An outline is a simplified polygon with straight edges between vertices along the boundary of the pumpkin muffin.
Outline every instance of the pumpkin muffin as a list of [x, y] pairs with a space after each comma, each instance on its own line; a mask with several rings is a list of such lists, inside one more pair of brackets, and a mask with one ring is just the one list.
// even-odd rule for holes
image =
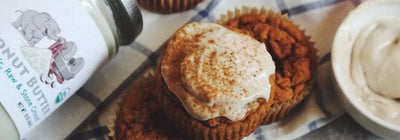
[[263, 121], [269, 111], [271, 105], [271, 101], [274, 97], [275, 65], [264, 44], [250, 37], [243, 34], [234, 32], [220, 25], [211, 23], [192, 23], [182, 27], [174, 34], [169, 43], [164, 49], [159, 64], [159, 74], [160, 84], [158, 98], [161, 104], [162, 111], [165, 116], [165, 120], [170, 126], [175, 128], [186, 137], [192, 139], [240, 139], [252, 133]]
[[154, 76], [150, 76], [147, 78], [141, 78], [140, 83], [136, 82], [132, 83], [133, 87], [132, 87], [126, 91], [126, 95], [123, 103], [118, 114], [114, 124], [114, 131], [115, 135], [112, 136], [112, 139], [122, 140], [147, 139], [155, 140], [158, 139], [170, 139], [174, 137], [168, 129], [164, 129], [166, 125], [163, 125], [160, 113], [160, 105], [155, 99], [155, 92], [156, 85], [153, 83], [156, 81]]
[[144, 8], [148, 10], [160, 13], [166, 14], [180, 12], [188, 10], [194, 8], [199, 3], [203, 1], [204, 0], [137, 0], [138, 4]]
[[300, 30], [299, 27], [286, 17], [276, 13], [271, 12], [257, 12], [244, 14], [233, 18], [222, 24], [226, 27], [234, 31], [249, 35], [250, 36], [265, 44], [270, 54], [271, 54], [276, 65], [275, 81], [274, 82], [276, 86], [272, 105], [267, 117], [265, 119], [264, 124], [267, 124], [271, 122], [277, 121], [286, 115], [309, 94], [309, 89], [311, 88], [313, 81], [313, 74], [316, 71], [318, 58], [316, 54], [317, 50], [313, 47], [313, 43], [309, 41], [310, 37], [306, 36], [303, 30]]

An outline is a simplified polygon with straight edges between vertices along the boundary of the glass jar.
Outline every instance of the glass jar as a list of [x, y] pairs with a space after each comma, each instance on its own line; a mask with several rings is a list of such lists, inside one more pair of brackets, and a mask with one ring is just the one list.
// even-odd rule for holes
[[22, 139], [82, 86], [90, 77], [96, 71], [118, 52], [118, 46], [130, 44], [138, 36], [142, 29], [142, 19], [141, 14], [134, 0], [71, 0], [65, 1], [43, 0], [30, 1], [22, 0], [4, 0], [0, 6], [0, 90], [0, 138], [15, 139]]

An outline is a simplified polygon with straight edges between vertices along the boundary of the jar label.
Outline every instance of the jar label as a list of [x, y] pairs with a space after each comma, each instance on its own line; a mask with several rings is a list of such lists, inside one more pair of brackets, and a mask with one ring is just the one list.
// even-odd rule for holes
[[22, 139], [30, 130], [36, 126], [48, 116], [82, 86], [98, 68], [108, 60], [109, 52], [105, 41], [100, 31], [91, 17], [78, 0], [37, 0], [33, 1], [21, 0], [2, 0], [0, 7], [0, 97], [0, 102], [4, 107], [14, 122]]

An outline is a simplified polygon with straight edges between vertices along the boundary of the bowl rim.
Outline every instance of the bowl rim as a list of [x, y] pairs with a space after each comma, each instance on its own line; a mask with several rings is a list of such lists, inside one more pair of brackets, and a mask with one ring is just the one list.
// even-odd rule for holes
[[391, 123], [390, 122], [380, 118], [368, 110], [366, 109], [362, 109], [361, 105], [355, 102], [355, 100], [351, 100], [350, 96], [351, 92], [349, 88], [345, 88], [348, 87], [343, 85], [346, 83], [353, 83], [351, 82], [346, 82], [343, 77], [344, 76], [340, 74], [340, 67], [341, 61], [337, 61], [338, 57], [339, 57], [343, 54], [337, 53], [335, 53], [337, 52], [339, 47], [344, 47], [341, 45], [339, 45], [340, 39], [340, 35], [345, 33], [346, 27], [344, 27], [354, 21], [352, 18], [358, 15], [355, 14], [362, 14], [361, 10], [362, 11], [367, 10], [372, 6], [378, 6], [379, 3], [380, 4], [388, 3], [393, 2], [400, 4], [400, 1], [392, 0], [371, 0], [373, 1], [368, 1], [364, 2], [357, 7], [348, 14], [342, 22], [336, 32], [333, 42], [331, 54], [331, 59], [332, 63], [331, 63], [333, 71], [334, 78], [336, 79], [338, 87], [342, 92], [338, 93], [344, 95], [344, 97], [350, 105], [364, 116], [371, 121], [384, 127], [400, 134], [400, 125], [398, 125]]

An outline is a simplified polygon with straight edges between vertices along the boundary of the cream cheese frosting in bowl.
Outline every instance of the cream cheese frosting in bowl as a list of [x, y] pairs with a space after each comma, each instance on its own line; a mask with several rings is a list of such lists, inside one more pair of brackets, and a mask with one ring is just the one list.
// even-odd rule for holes
[[332, 64], [335, 80], [336, 88], [340, 99], [348, 113], [358, 122], [363, 126], [372, 132], [383, 137], [391, 139], [395, 139], [400, 137], [400, 74], [400, 16], [400, 1], [395, 1], [383, 0], [381, 1], [368, 1], [362, 4], [349, 14], [337, 31], [334, 41], [332, 52]]
[[190, 115], [199, 120], [206, 120], [222, 116], [227, 118], [232, 121], [239, 121], [245, 118], [247, 112], [258, 107], [258, 99], [264, 99], [268, 101], [271, 91], [270, 78], [275, 72], [275, 64], [267, 50], [265, 45], [250, 37], [239, 33], [234, 32], [220, 25], [211, 23], [193, 23], [183, 26], [176, 35], [184, 38], [185, 46], [179, 46], [184, 49], [184, 55], [178, 60], [169, 60], [169, 55], [175, 55], [173, 48], [167, 48], [161, 63], [161, 73], [168, 87], [177, 97]]

